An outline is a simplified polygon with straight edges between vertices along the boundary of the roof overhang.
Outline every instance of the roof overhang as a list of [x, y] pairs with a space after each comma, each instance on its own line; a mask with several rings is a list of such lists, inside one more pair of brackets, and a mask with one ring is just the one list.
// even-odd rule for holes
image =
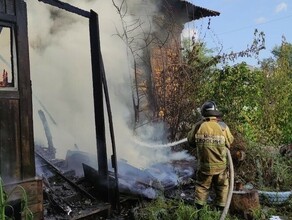
[[180, 5], [181, 9], [186, 11], [189, 21], [196, 20], [206, 17], [220, 16], [220, 12], [215, 11], [211, 10], [198, 6], [195, 5], [189, 2], [184, 0], [180, 0]]

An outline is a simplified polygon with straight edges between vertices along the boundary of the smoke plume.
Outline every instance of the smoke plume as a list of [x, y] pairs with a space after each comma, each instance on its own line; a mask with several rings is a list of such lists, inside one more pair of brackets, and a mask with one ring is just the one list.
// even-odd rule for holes
[[[68, 149], [77, 149], [96, 155], [94, 114], [89, 37], [89, 24], [88, 19], [51, 6], [35, 0], [27, 0], [31, 71], [33, 94], [34, 126], [35, 142], [40, 145], [46, 145], [45, 133], [37, 111], [45, 108], [58, 158], [64, 158]], [[171, 153], [168, 148], [155, 150], [137, 145], [133, 140], [132, 125], [133, 118], [132, 95], [131, 90], [132, 86], [133, 58], [129, 52], [127, 42], [122, 40], [118, 33], [123, 33], [121, 18], [111, 0], [62, 0], [87, 11], [94, 10], [99, 14], [101, 51], [103, 56], [106, 76], [110, 94], [118, 158], [126, 159], [129, 163], [139, 167], [143, 167], [155, 162], [165, 161], [169, 160]], [[139, 17], [144, 25], [142, 27], [144, 32], [151, 31], [155, 27], [151, 25], [151, 16], [158, 13], [157, 6], [153, 4], [151, 0], [128, 0], [127, 4], [130, 13], [123, 19], [130, 23]], [[151, 137], [161, 142], [165, 141], [165, 131], [163, 125], [156, 125], [142, 131], [144, 141]], [[111, 155], [111, 142], [108, 135], [107, 140], [107, 147]], [[122, 1], [115, 0], [116, 5], [120, 5]], [[179, 154], [180, 157], [189, 156]]]

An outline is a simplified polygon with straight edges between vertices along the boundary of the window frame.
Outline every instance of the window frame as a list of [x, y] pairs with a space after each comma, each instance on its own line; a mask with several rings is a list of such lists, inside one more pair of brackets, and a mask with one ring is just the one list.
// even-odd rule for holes
[[[16, 33], [15, 24], [6, 22], [1, 20], [0, 21], [0, 26], [4, 28], [9, 28], [10, 30], [10, 59], [11, 70], [12, 82], [12, 86], [2, 87], [0, 87], [0, 92], [3, 91], [18, 91], [18, 71], [17, 64], [18, 66], [17, 58], [18, 60], [17, 52]], [[0, 74], [2, 74], [1, 70], [0, 68]]]

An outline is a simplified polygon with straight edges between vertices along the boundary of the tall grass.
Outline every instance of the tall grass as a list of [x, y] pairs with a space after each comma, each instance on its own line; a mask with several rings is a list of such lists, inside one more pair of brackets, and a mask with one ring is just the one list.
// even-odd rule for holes
[[3, 182], [0, 176], [0, 219], [5, 219], [5, 215], [6, 199], [6, 195], [3, 189]]
[[[196, 209], [195, 205], [191, 205], [186, 203], [182, 201], [166, 199], [162, 196], [151, 202], [142, 204], [139, 208], [134, 211], [134, 218], [138, 220], [188, 220], [192, 219], [213, 220], [219, 220], [221, 216], [221, 212], [212, 209], [207, 205], [200, 210]], [[227, 216], [226, 220], [235, 220], [238, 218], [234, 217]]]
[[15, 194], [21, 193], [21, 211], [22, 219], [27, 220], [33, 220], [33, 214], [29, 208], [28, 205], [28, 197], [26, 192], [24, 188], [20, 185], [18, 185], [12, 189], [10, 193], [7, 196], [7, 194], [4, 190], [4, 184], [1, 177], [0, 178], [0, 219], [3, 220], [7, 220], [12, 219], [7, 216], [6, 217], [5, 209], [8, 208], [12, 209], [14, 211], [12, 206], [10, 205], [9, 204], [9, 198], [10, 198]]

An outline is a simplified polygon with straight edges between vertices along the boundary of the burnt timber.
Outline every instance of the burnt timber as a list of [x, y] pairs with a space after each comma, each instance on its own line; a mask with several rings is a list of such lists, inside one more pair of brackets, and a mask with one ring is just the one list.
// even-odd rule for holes
[[[10, 54], [6, 56], [6, 62], [0, 65], [1, 73], [8, 72], [5, 84], [4, 79], [1, 83], [0, 92], [0, 176], [4, 183], [4, 189], [8, 194], [17, 186], [21, 186], [25, 189], [28, 199], [28, 205], [33, 214], [35, 219], [42, 219], [43, 212], [42, 180], [36, 177], [35, 166], [34, 145], [32, 115], [32, 92], [30, 75], [29, 54], [28, 34], [27, 25], [27, 12], [26, 3], [22, 0], [2, 0], [0, 6], [0, 16], [1, 38], [2, 44], [7, 39], [7, 45], [10, 46]], [[8, 198], [16, 201], [21, 195], [16, 193], [14, 198]], [[5, 38], [5, 31], [10, 38]], [[9, 201], [12, 203], [15, 201]]]
[[[65, 166], [65, 161], [56, 160], [52, 159], [50, 161], [43, 157], [40, 153], [36, 153], [37, 168], [40, 172], [39, 175], [42, 175], [43, 180], [44, 204], [45, 219], [90, 219], [94, 217], [101, 216], [108, 217], [110, 212], [111, 205], [97, 199], [96, 195], [91, 195], [90, 191], [92, 191], [92, 186], [79, 179], [79, 181], [73, 181], [74, 176], [74, 172], [65, 172], [60, 169]], [[51, 163], [54, 162], [55, 164]]]
[[[27, 192], [29, 209], [33, 212], [34, 219], [43, 219], [43, 214], [44, 206], [48, 206], [43, 200], [49, 200], [65, 214], [77, 212], [73, 210], [69, 211], [61, 204], [57, 200], [52, 194], [48, 194], [54, 181], [51, 184], [46, 176], [40, 175], [43, 179], [37, 177], [35, 160], [41, 161], [42, 167], [46, 167], [54, 176], [58, 176], [64, 187], [75, 193], [80, 193], [87, 198], [85, 203], [90, 207], [90, 202], [96, 204], [91, 194], [83, 188], [76, 182], [69, 179], [66, 175], [56, 168], [56, 165], [42, 157], [37, 152], [35, 156], [35, 150], [33, 134], [32, 111], [32, 94], [30, 72], [27, 21], [27, 10], [25, 0], [1, 0], [0, 9], [0, 29], [4, 28], [9, 29], [11, 36], [10, 44], [15, 53], [11, 54], [11, 61], [12, 86], [0, 88], [0, 175], [4, 182], [6, 192], [11, 192], [15, 186], [21, 185]], [[113, 201], [119, 201], [119, 197], [118, 178], [129, 178], [121, 175], [117, 176], [117, 169], [118, 165], [115, 153], [115, 147], [113, 143], [113, 154], [111, 158], [112, 166], [115, 172], [109, 172], [106, 152], [103, 101], [103, 93], [105, 93], [106, 102], [109, 118], [111, 130], [111, 138], [114, 138], [106, 81], [100, 49], [98, 15], [93, 11], [88, 12], [63, 2], [56, 0], [38, 0], [40, 1], [89, 19], [89, 23], [92, 69], [92, 76], [94, 95], [94, 99], [97, 147], [98, 156], [97, 160], [98, 166], [97, 176], [105, 183], [105, 193], [100, 207], [98, 205], [90, 212], [74, 216], [73, 219], [78, 219], [85, 218], [86, 215], [92, 215], [103, 211], [107, 211], [111, 208], [119, 208], [119, 202], [112, 202]], [[153, 187], [159, 190], [159, 187], [152, 186], [149, 182], [142, 180], [136, 182], [146, 187]], [[203, 17], [207, 15], [214, 16], [219, 15], [215, 13], [204, 9], [200, 16]], [[50, 149], [53, 149], [53, 144], [50, 140]], [[45, 199], [43, 196], [43, 186], [44, 190]], [[111, 206], [106, 202], [111, 201]], [[65, 200], [63, 204], [69, 204]], [[63, 162], [58, 161], [60, 166]], [[48, 132], [46, 136], [51, 136]], [[93, 195], [94, 198], [99, 196]]]

